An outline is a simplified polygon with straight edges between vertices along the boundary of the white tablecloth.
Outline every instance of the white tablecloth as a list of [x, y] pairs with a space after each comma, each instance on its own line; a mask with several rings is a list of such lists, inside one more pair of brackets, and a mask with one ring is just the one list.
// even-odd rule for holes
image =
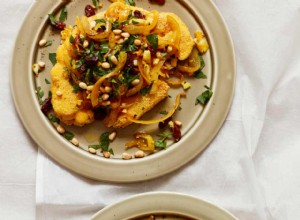
[[235, 95], [230, 113], [218, 135], [203, 154], [174, 173], [146, 182], [130, 184], [112, 184], [88, 180], [62, 168], [46, 156], [36, 145], [27, 134], [15, 110], [9, 87], [9, 66], [14, 40], [22, 21], [33, 0], [16, 0], [12, 1], [0, 1], [0, 23], [1, 27], [0, 42], [0, 61], [2, 77], [0, 81], [0, 105], [1, 109], [0, 120], [0, 219], [36, 219], [63, 219], [86, 219], [105, 206], [138, 193], [153, 191], [173, 191], [191, 194], [210, 201], [227, 209], [242, 220], [300, 220], [300, 159], [300, 101], [299, 97], [300, 85], [300, 0], [241, 1], [235, 0], [213, 0], [225, 18], [231, 33], [235, 46], [237, 65], [237, 78]]

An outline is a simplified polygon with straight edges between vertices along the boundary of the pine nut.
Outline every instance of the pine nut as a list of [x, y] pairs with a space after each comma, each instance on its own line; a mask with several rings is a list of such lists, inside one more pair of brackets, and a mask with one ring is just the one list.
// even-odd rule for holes
[[112, 88], [108, 86], [107, 85], [104, 89], [104, 91], [108, 93], [112, 91]]
[[118, 29], [113, 30], [113, 33], [116, 34], [121, 34], [122, 32], [122, 30]]
[[102, 100], [104, 100], [105, 101], [109, 99], [109, 95], [105, 93], [105, 94], [102, 95]]
[[44, 47], [47, 42], [47, 40], [43, 39], [39, 41], [39, 46], [41, 46], [42, 47], [43, 45]]
[[89, 148], [88, 151], [93, 154], [96, 154], [96, 149], [92, 148]]
[[173, 122], [175, 123], [175, 124], [180, 127], [182, 126], [182, 122], [177, 120]]
[[103, 156], [106, 158], [110, 158], [111, 155], [110, 152], [106, 151], [103, 151]]
[[89, 46], [89, 42], [86, 40], [84, 40], [83, 45], [84, 48], [87, 48]]
[[41, 61], [40, 62], [39, 60], [38, 65], [40, 68], [44, 68], [45, 66], [45, 62]]
[[110, 64], [108, 62], [104, 62], [101, 64], [102, 68], [107, 69], [111, 68], [110, 67]]
[[134, 66], [138, 66], [138, 62], [135, 58], [135, 60], [133, 60], [133, 64]]
[[140, 82], [140, 80], [138, 79], [136, 79], [134, 80], [130, 83], [134, 86], [138, 85]]
[[65, 133], [65, 128], [63, 126], [59, 125], [55, 128], [57, 129], [58, 133], [62, 134]]
[[80, 88], [83, 89], [87, 89], [87, 84], [83, 82], [80, 82], [79, 85]]
[[111, 102], [109, 101], [104, 101], [106, 102], [102, 102], [103, 107], [104, 106], [107, 106], [111, 104]]
[[88, 87], [87, 85], [87, 90], [90, 91], [92, 91], [94, 87], [93, 85], [89, 85]]
[[170, 46], [167, 47], [167, 51], [168, 53], [172, 52], [173, 48]]
[[122, 112], [122, 113], [126, 114], [128, 112], [127, 109], [123, 109]]
[[132, 159], [132, 155], [125, 152], [122, 154], [122, 158], [125, 160], [127, 160]]
[[74, 137], [73, 139], [72, 137], [71, 143], [76, 146], [79, 146], [79, 141]]
[[100, 89], [101, 93], [105, 93], [106, 91], [104, 87], [100, 87]]
[[129, 38], [130, 36], [130, 34], [126, 32], [122, 32], [124, 33], [121, 33], [121, 36], [125, 38]]
[[141, 40], [140, 39], [136, 39], [135, 38], [134, 43], [136, 46], [140, 46], [141, 44]]
[[145, 155], [143, 151], [139, 150], [140, 151], [135, 152], [134, 156], [136, 157], [134, 158], [143, 158]]
[[112, 141], [115, 139], [117, 134], [116, 131], [114, 131], [110, 133], [109, 136], [109, 140]]
[[112, 57], [111, 55], [111, 60], [114, 65], [117, 65], [118, 63], [118, 61], [115, 55], [113, 55]]
[[56, 90], [56, 95], [60, 97], [61, 95], [62, 97], [62, 92], [58, 90], [57, 92]]

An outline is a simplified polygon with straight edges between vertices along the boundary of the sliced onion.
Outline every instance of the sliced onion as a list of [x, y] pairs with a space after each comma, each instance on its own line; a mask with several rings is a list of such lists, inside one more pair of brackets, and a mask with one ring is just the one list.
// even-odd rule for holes
[[97, 107], [99, 102], [98, 98], [100, 93], [100, 88], [103, 82], [103, 81], [107, 79], [115, 76], [119, 74], [120, 70], [123, 69], [123, 68], [125, 64], [127, 59], [127, 55], [126, 53], [122, 51], [119, 55], [119, 60], [118, 64], [114, 70], [110, 73], [106, 75], [101, 77], [94, 85], [94, 87], [91, 93], [91, 99], [92, 105], [93, 107]]
[[81, 23], [82, 21], [82, 26], [86, 34], [91, 38], [95, 40], [99, 40], [104, 39], [109, 37], [109, 35], [111, 32], [112, 25], [109, 19], [106, 19], [106, 26], [105, 24], [106, 30], [104, 32], [100, 32], [100, 33], [91, 29], [90, 23], [87, 17], [86, 16], [82, 16]]
[[186, 60], [178, 62], [177, 67], [178, 70], [182, 72], [189, 73], [187, 74], [191, 75], [195, 72], [201, 68], [201, 62], [200, 57], [198, 53], [198, 50], [194, 47], [190, 55]]
[[174, 76], [173, 78], [168, 78], [166, 81], [168, 85], [173, 86], [179, 87], [184, 82], [184, 78], [183, 74], [179, 73], [181, 72], [176, 71], [172, 76], [171, 74], [171, 77]]
[[158, 123], [164, 121], [172, 116], [178, 107], [180, 103], [181, 95], [182, 94], [178, 94], [176, 97], [176, 99], [172, 109], [168, 112], [168, 114], [158, 119], [148, 120], [136, 120], [129, 117], [128, 116], [128, 120], [134, 123], [138, 124], [142, 124], [146, 125]]
[[131, 24], [124, 26], [123, 30], [129, 33], [130, 34], [141, 34], [146, 35], [150, 33], [152, 29], [154, 29], [158, 21], [158, 17], [159, 15], [158, 11], [154, 10], [153, 10], [146, 14], [146, 20], [148, 20], [150, 19], [151, 21], [149, 25], [137, 25]]

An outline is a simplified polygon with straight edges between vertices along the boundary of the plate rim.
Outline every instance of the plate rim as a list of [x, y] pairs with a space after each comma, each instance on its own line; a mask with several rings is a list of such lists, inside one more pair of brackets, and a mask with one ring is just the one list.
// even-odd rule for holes
[[[56, 0], [51, 2], [43, 2], [37, 1], [33, 3], [26, 16], [20, 28], [16, 38], [10, 65], [10, 83], [11, 91], [17, 112], [26, 130], [34, 141], [49, 155], [57, 162], [63, 166], [76, 173], [92, 179], [111, 182], [138, 182], [156, 178], [174, 171], [191, 161], [203, 151], [216, 136], [220, 129], [223, 125], [228, 114], [232, 101], [234, 93], [236, 76], [236, 63], [233, 42], [228, 28], [224, 19], [214, 3], [210, 0], [203, 0], [204, 3], [210, 5], [210, 10], [213, 10], [222, 26], [226, 40], [227, 41], [231, 58], [231, 87], [228, 93], [226, 105], [221, 114], [214, 113], [218, 116], [218, 120], [214, 119], [216, 124], [209, 136], [199, 149], [193, 149], [193, 151], [187, 152], [183, 160], [175, 164], [169, 164], [167, 168], [160, 160], [162, 158], [158, 154], [150, 157], [142, 158], [144, 164], [141, 164], [140, 159], [127, 161], [119, 160], [110, 160], [103, 158], [97, 158], [96, 156], [88, 154], [82, 150], [63, 140], [59, 136], [56, 132], [47, 134], [51, 142], [45, 147], [45, 140], [36, 134], [43, 129], [53, 129], [46, 118], [41, 112], [38, 104], [35, 100], [36, 98], [34, 92], [32, 92], [26, 97], [20, 98], [20, 94], [19, 87], [24, 88], [24, 85], [19, 85], [19, 81], [15, 82], [16, 76], [14, 75], [15, 69], [15, 58], [19, 56], [17, 52], [21, 48], [18, 48], [18, 43], [25, 42], [21, 38], [21, 32], [24, 31], [24, 26], [30, 22], [37, 22], [30, 15], [40, 7], [49, 7], [48, 10], [55, 9], [58, 4], [63, 4], [63, 1]], [[111, 166], [107, 173], [125, 166], [128, 172], [121, 176], [112, 176], [99, 173], [97, 170], [92, 168], [95, 166]], [[41, 118], [41, 121], [33, 126], [23, 110], [26, 107], [26, 103], [31, 103], [30, 109], [32, 113]], [[174, 154], [180, 156], [181, 152], [176, 151], [175, 145], [182, 144], [187, 142], [185, 135], [180, 142], [173, 145], [173, 147], [167, 149], [168, 154]], [[202, 114], [209, 115], [213, 114], [207, 110], [212, 108], [213, 102], [216, 98], [214, 93], [212, 99], [204, 109]], [[202, 115], [188, 133], [196, 133], [195, 129], [201, 126]], [[34, 89], [33, 80], [29, 80], [30, 77], [27, 77], [27, 92], [29, 88]], [[151, 172], [145, 173], [142, 170], [149, 165], [155, 165]], [[186, 4], [196, 6], [197, 0], [190, 0], [188, 1], [182, 1]], [[65, 145], [62, 153], [54, 151], [58, 149], [58, 145]], [[26, 63], [31, 67], [32, 61], [32, 57]], [[32, 54], [34, 50], [32, 47], [27, 49]], [[201, 18], [201, 21], [206, 28], [206, 22]], [[209, 35], [210, 39], [216, 40], [213, 35]], [[215, 85], [212, 86], [217, 89], [220, 88]], [[67, 159], [62, 155], [69, 155]], [[217, 80], [213, 80], [212, 83], [215, 84]], [[32, 72], [28, 67], [28, 73]], [[197, 144], [194, 140], [191, 144]], [[220, 62], [216, 58], [215, 62]], [[135, 168], [139, 166], [139, 171]], [[133, 174], [135, 178], [131, 178]]]
[[[217, 220], [239, 220], [233, 214], [224, 208], [209, 201], [201, 198], [197, 196], [191, 195], [185, 193], [165, 191], [159, 191], [155, 192], [149, 192], [137, 194], [120, 200], [116, 202], [106, 206], [100, 210], [91, 217], [91, 220], [109, 219], [114, 220], [122, 220], [140, 217], [144, 215], [159, 214], [180, 215], [195, 218], [205, 218], [202, 220], [206, 220], [208, 219], [213, 220], [216, 218], [210, 219], [214, 216], [218, 216]], [[185, 205], [181, 206], [183, 202]], [[195, 208], [192, 206], [198, 206]]]

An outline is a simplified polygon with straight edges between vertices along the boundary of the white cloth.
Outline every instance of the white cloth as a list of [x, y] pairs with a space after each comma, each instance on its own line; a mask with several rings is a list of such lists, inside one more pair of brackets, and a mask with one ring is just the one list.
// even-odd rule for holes
[[216, 4], [221, 11], [230, 29], [235, 46], [237, 65], [237, 79], [235, 95], [232, 107], [224, 125], [216, 138], [210, 145], [206, 151], [184, 167], [171, 174], [146, 182], [130, 184], [114, 184], [92, 181], [78, 176], [60, 167], [42, 153], [39, 152], [37, 184], [41, 191], [37, 191], [37, 199], [38, 211], [40, 219], [64, 218], [71, 219], [77, 219], [86, 218], [107, 205], [134, 194], [151, 191], [175, 191], [195, 195], [213, 202], [227, 209], [239, 218], [245, 220], [293, 220], [300, 219], [300, 212], [298, 207], [300, 203], [300, 175], [297, 169], [300, 165], [300, 113], [300, 101], [298, 97], [300, 82], [300, 64], [299, 60], [300, 34], [298, 27], [300, 16], [300, 1], [273, 0], [269, 1], [259, 1], [215, 0]]
[[235, 0], [214, 0], [229, 26], [235, 46], [237, 65], [237, 78], [235, 95], [230, 113], [218, 135], [206, 150], [194, 160], [171, 174], [145, 182], [129, 184], [114, 184], [88, 180], [60, 167], [39, 150], [38, 155], [36, 183], [35, 176], [36, 146], [25, 132], [14, 109], [9, 86], [9, 60], [6, 56], [12, 48], [14, 39], [26, 11], [34, 0], [16, 0], [14, 1], [0, 1], [0, 22], [2, 30], [0, 37], [0, 63], [5, 75], [0, 82], [0, 105], [2, 113], [0, 117], [1, 124], [0, 131], [1, 142], [0, 147], [0, 217], [7, 219], [34, 219], [35, 206], [34, 199], [36, 188], [36, 203], [37, 219], [87, 219], [99, 210], [107, 205], [141, 192], [158, 191], [173, 191], [191, 194], [210, 201], [227, 209], [242, 220], [300, 220], [300, 174], [297, 169], [300, 165], [300, 100], [298, 96], [300, 84], [300, 51], [300, 31], [299, 27], [300, 13], [300, 0], [239, 1]]

